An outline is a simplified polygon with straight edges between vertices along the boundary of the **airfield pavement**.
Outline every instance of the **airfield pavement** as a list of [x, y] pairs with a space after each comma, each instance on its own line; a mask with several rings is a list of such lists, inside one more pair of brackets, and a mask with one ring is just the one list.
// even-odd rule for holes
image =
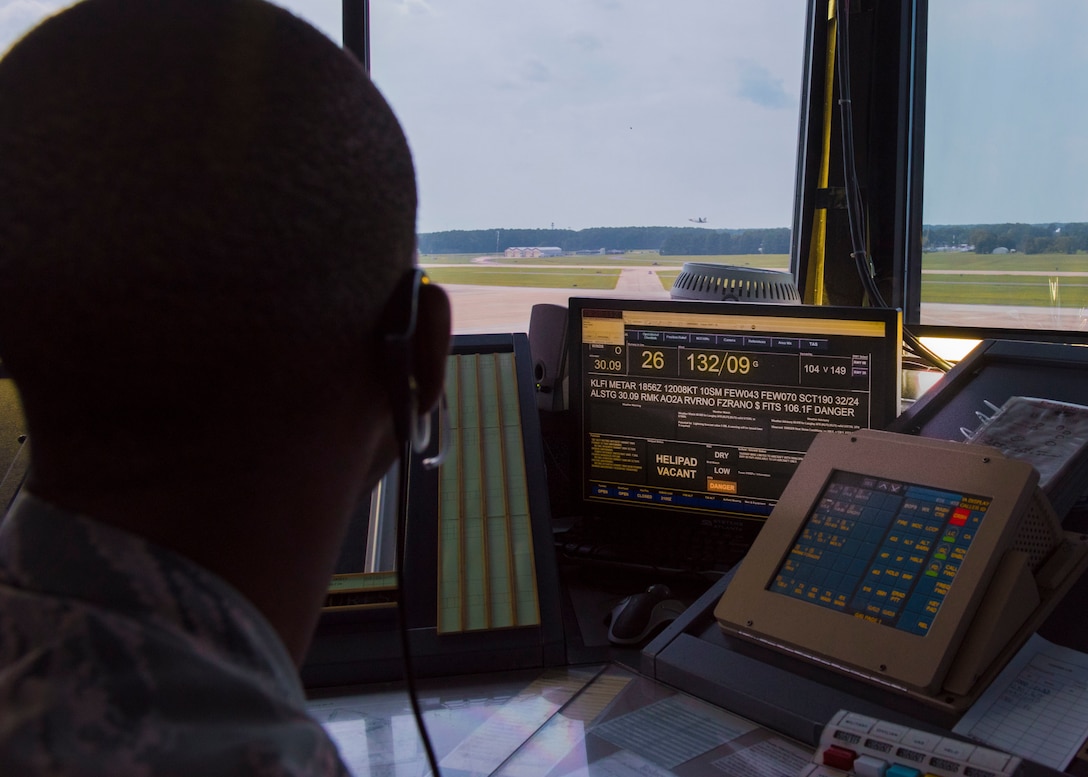
[[[531, 288], [442, 284], [452, 300], [454, 331], [458, 333], [528, 332], [531, 306], [540, 302], [566, 306], [570, 297], [611, 297], [645, 299], [666, 299], [670, 296], [657, 275], [657, 269], [644, 267], [623, 268], [614, 290], [594, 290]], [[922, 320], [927, 325], [963, 327], [988, 327], [1080, 331], [1088, 331], [1088, 310], [1027, 306], [1007, 306], [941, 303], [922, 303]]]
[[456, 333], [511, 332], [528, 332], [531, 308], [536, 303], [547, 303], [566, 306], [570, 297], [612, 297], [646, 299], [669, 299], [669, 292], [662, 284], [655, 270], [643, 267], [623, 269], [614, 290], [590, 290], [480, 286], [441, 284], [451, 298], [453, 313], [453, 328]]

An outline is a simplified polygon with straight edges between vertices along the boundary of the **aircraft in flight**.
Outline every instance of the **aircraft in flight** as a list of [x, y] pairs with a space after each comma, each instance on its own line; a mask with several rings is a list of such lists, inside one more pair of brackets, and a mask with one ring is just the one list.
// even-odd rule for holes
[[707, 223], [707, 217], [698, 217], [696, 218], [690, 218], [689, 221], [693, 223], [698, 223], [700, 224]]

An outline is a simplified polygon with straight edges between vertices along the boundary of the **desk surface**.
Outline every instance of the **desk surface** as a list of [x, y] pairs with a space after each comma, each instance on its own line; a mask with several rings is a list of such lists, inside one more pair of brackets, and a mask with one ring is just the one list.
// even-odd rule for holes
[[[566, 569], [569, 666], [419, 680], [419, 694], [425, 723], [444, 777], [491, 774], [512, 777], [666, 777], [793, 776], [811, 757], [822, 724], [839, 706], [944, 732], [952, 725], [903, 715], [883, 699], [844, 688], [842, 682], [741, 655], [723, 655], [720, 633], [709, 612], [728, 577], [699, 594], [699, 584], [674, 581], [681, 596], [693, 598], [689, 612], [642, 650], [609, 647], [603, 618], [618, 599], [652, 581], [644, 575], [603, 570]], [[428, 770], [406, 693], [399, 684], [380, 684], [316, 695], [310, 702], [310, 712], [328, 728], [355, 777], [422, 777]], [[791, 721], [771, 720], [752, 702], [773, 704], [778, 697], [792, 699]], [[1057, 774], [1048, 768], [1028, 763], [1024, 777]], [[1088, 775], [1088, 763], [1077, 759], [1068, 771], [1073, 775]]]
[[[444, 777], [475, 775], [500, 775], [506, 777], [544, 777], [548, 775], [597, 775], [643, 777], [759, 776], [764, 777], [793, 777], [812, 756], [813, 749], [613, 663], [426, 681], [418, 688], [424, 721]], [[347, 764], [355, 776], [384, 775], [391, 777], [422, 777], [428, 770], [405, 691], [386, 685], [361, 692], [313, 699], [308, 708], [335, 739]]]

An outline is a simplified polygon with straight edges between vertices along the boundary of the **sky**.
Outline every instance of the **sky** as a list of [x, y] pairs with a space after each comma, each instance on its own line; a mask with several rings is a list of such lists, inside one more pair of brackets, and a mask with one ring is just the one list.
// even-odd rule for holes
[[925, 161], [924, 224], [1088, 222], [1088, 59], [1088, 4], [1080, 0], [1039, 0], [1029, 3], [1006, 0], [942, 0], [930, 3]]
[[421, 231], [466, 227], [581, 228], [599, 226], [690, 225], [689, 219], [707, 218], [707, 227], [788, 227], [792, 214], [805, 14], [804, 0], [761, 0], [756, 4], [710, 0], [496, 0], [376, 0], [371, 5], [373, 78], [401, 117], [418, 164], [421, 194]]
[[[623, 226], [688, 226], [705, 217], [707, 228], [790, 227], [793, 209], [806, 0], [516, 0], [371, 0], [372, 74], [404, 126], [415, 158], [420, 190], [419, 230]], [[1080, 135], [1088, 124], [1088, 48], [1082, 41], [1088, 10], [1083, 0], [944, 0], [930, 4], [930, 22], [924, 222], [928, 224], [1088, 221], [1088, 146]], [[0, 51], [43, 16], [64, 4], [55, 0], [0, 0]], [[340, 0], [283, 0], [283, 4], [339, 41]]]

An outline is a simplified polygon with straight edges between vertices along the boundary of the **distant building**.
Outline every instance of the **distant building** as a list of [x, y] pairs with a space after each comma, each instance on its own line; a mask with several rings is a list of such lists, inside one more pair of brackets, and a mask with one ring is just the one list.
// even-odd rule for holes
[[565, 252], [560, 248], [552, 246], [553, 247], [510, 247], [505, 250], [504, 255], [508, 258], [535, 258], [559, 256]]

